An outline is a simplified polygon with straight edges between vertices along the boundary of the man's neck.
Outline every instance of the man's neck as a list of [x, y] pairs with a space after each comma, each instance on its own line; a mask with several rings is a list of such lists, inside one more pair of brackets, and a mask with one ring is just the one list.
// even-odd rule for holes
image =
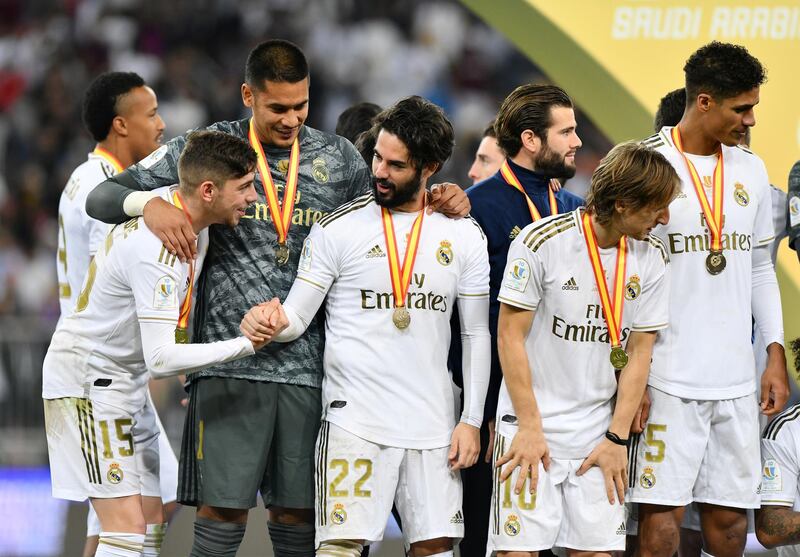
[[111, 154], [119, 162], [123, 169], [124, 169], [138, 162], [133, 155], [123, 139], [115, 135], [110, 134], [107, 138], [96, 145]]
[[424, 208], [426, 197], [426, 188], [422, 184], [414, 199], [413, 199], [408, 202], [396, 207], [392, 208], [393, 211], [411, 213], [418, 212]]
[[519, 152], [513, 157], [509, 158], [513, 163], [521, 167], [531, 171], [536, 171], [533, 158], [530, 154], [526, 152], [525, 148], [521, 148]]
[[684, 152], [703, 156], [712, 155], [718, 152], [721, 144], [714, 138], [709, 136], [704, 130], [701, 117], [693, 112], [686, 112], [677, 126], [679, 130]]
[[595, 214], [590, 214], [591, 223], [597, 240], [598, 247], [603, 248], [610, 248], [618, 245], [623, 234], [614, 226], [613, 219], [604, 225], [597, 222]]
[[186, 195], [179, 190], [180, 199], [185, 212], [189, 216], [193, 230], [197, 235], [204, 229], [213, 224], [201, 200], [197, 199], [195, 195]]

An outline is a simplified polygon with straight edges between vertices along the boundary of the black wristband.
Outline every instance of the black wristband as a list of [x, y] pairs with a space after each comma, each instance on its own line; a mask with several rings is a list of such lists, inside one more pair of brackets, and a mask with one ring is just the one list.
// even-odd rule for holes
[[613, 443], [622, 446], [628, 447], [630, 443], [630, 439], [622, 439], [616, 434], [608, 430], [605, 434], [606, 439], [607, 439]]

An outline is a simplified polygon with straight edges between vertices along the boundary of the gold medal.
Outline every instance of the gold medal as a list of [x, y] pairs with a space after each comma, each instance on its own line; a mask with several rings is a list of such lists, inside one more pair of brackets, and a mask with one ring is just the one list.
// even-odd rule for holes
[[619, 370], [623, 369], [627, 365], [629, 358], [625, 350], [620, 346], [615, 346], [611, 348], [610, 357], [610, 361], [615, 370]]
[[706, 259], [706, 267], [708, 272], [712, 275], [718, 275], [726, 268], [726, 259], [722, 251], [711, 250]]
[[189, 344], [189, 338], [188, 329], [181, 327], [177, 327], [175, 330], [175, 344]]
[[288, 262], [289, 258], [289, 249], [286, 244], [280, 243], [275, 249], [276, 260], [279, 265], [284, 265]]
[[409, 327], [411, 320], [410, 314], [405, 307], [399, 307], [394, 310], [392, 317], [393, 323], [398, 329], [403, 330]]

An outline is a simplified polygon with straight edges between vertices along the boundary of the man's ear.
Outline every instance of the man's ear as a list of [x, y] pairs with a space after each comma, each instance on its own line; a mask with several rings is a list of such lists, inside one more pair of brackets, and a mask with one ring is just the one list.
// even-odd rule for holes
[[114, 132], [121, 137], [128, 137], [128, 132], [127, 123], [124, 117], [117, 115], [112, 121], [111, 127]]
[[203, 201], [208, 202], [212, 202], [215, 198], [217, 194], [217, 188], [213, 181], [207, 180], [200, 184], [197, 188], [198, 194]]
[[421, 179], [426, 181], [442, 167], [439, 163], [432, 162], [426, 164], [423, 168], [421, 174]]
[[714, 106], [715, 102], [712, 96], [706, 93], [700, 93], [697, 97], [695, 101], [696, 107], [700, 112], [707, 112]]
[[536, 135], [532, 130], [526, 129], [521, 133], [520, 138], [522, 143], [522, 147], [526, 149], [533, 154], [537, 153], [541, 150], [542, 144], [541, 138]]
[[246, 82], [241, 85], [241, 93], [243, 104], [247, 107], [252, 109], [254, 102], [254, 96], [253, 92], [251, 88]]

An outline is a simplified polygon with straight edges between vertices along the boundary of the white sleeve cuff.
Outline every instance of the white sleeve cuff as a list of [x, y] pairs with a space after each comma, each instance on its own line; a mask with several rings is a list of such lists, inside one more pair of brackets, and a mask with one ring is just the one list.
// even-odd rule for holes
[[159, 194], [152, 191], [134, 191], [125, 197], [123, 204], [123, 210], [126, 215], [130, 217], [135, 217], [142, 216], [144, 207], [150, 200], [156, 197], [159, 197]]

